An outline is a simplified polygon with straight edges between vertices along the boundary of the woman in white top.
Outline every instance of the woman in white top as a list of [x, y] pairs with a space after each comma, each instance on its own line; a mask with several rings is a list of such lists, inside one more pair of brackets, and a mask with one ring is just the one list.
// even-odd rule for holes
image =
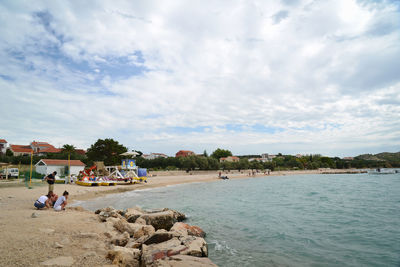
[[64, 191], [63, 195], [57, 199], [57, 200], [54, 205], [54, 210], [57, 211], [65, 210], [65, 206], [67, 205], [67, 202], [69, 194], [67, 191]]
[[44, 195], [40, 197], [35, 201], [34, 206], [38, 209], [46, 208], [50, 208], [50, 198], [52, 197], [53, 193], [52, 191], [49, 191], [47, 195]]

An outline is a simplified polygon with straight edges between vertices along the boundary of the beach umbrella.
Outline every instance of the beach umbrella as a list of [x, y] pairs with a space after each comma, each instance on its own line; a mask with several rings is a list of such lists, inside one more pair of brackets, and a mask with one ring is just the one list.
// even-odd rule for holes
[[128, 152], [130, 151], [126, 152], [125, 152], [119, 155], [124, 156], [137, 157], [135, 156], [139, 155], [139, 153], [134, 151]]

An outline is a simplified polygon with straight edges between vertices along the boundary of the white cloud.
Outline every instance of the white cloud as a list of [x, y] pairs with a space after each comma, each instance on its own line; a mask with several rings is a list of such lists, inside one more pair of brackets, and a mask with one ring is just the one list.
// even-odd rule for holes
[[1, 136], [13, 143], [25, 143], [38, 139], [87, 147], [99, 138], [111, 137], [130, 147], [138, 147], [146, 151], [160, 151], [172, 155], [181, 148], [210, 151], [218, 147], [227, 147], [237, 154], [272, 153], [319, 153], [331, 155], [353, 155], [365, 152], [378, 152], [385, 149], [400, 150], [399, 103], [400, 81], [397, 71], [400, 67], [399, 34], [399, 10], [394, 3], [371, 4], [366, 2], [341, 0], [337, 1], [289, 1], [267, 3], [260, 1], [233, 3], [229, 1], [209, 2], [199, 1], [139, 2], [121, 1], [116, 4], [108, 1], [78, 2], [41, 2], [34, 6], [11, 1], [0, 4], [1, 17], [0, 22], [0, 88], [7, 101], [0, 109]]

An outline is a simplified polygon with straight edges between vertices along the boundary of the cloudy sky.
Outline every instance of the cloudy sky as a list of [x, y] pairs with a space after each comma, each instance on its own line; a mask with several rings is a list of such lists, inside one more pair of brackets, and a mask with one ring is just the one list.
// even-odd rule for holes
[[49, 142], [56, 146], [72, 144], [79, 148], [87, 148], [99, 138], [113, 138], [131, 149], [173, 155], [182, 148], [201, 153], [206, 150], [210, 153], [218, 147], [231, 150], [236, 155], [264, 153], [306, 154], [317, 153], [330, 156], [354, 156], [362, 153], [395, 152], [400, 151], [400, 1], [311, 0], [251, 1], [53, 1], [10, 1], [0, 1], [0, 137], [13, 144], [27, 144], [33, 140]]

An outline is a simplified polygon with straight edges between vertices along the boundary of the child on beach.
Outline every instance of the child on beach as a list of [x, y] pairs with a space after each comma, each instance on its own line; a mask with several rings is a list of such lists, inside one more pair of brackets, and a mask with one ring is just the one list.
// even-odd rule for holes
[[35, 201], [34, 205], [37, 209], [50, 208], [50, 204], [51, 200], [50, 200], [53, 194], [52, 190], [51, 192], [50, 190], [49, 193], [40, 197]]
[[65, 210], [65, 206], [67, 205], [67, 201], [69, 194], [67, 191], [64, 191], [63, 195], [57, 199], [57, 200], [54, 205], [54, 210], [57, 211]]

